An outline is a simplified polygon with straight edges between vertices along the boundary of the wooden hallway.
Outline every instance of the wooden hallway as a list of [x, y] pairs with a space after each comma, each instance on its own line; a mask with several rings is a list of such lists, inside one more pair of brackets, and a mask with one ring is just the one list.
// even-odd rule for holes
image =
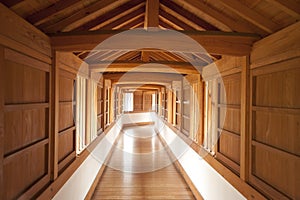
[[169, 159], [167, 153], [155, 132], [153, 125], [148, 125], [144, 126], [137, 126], [124, 129], [120, 138], [115, 147], [110, 160], [96, 188], [92, 200], [108, 199], [189, 199], [195, 199], [190, 189], [183, 178]]

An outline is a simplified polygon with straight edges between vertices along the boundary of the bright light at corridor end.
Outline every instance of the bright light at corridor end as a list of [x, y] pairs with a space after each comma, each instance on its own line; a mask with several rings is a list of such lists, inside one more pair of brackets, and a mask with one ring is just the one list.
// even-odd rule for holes
[[[124, 135], [121, 141], [115, 143], [107, 134], [100, 143], [108, 148], [112, 147], [112, 158], [107, 161], [104, 155], [93, 155], [99, 162], [117, 170], [134, 173], [152, 172], [165, 167], [177, 160], [188, 151], [190, 144], [183, 143], [179, 136], [168, 138], [167, 144], [175, 149], [174, 158], [166, 157], [166, 148], [162, 144], [160, 149], [155, 145], [157, 135], [169, 129], [158, 115], [152, 112], [147, 115], [147, 119], [140, 119], [138, 114], [122, 114], [115, 124], [120, 131], [125, 123], [132, 123], [149, 121], [150, 122], [156, 122], [152, 126], [153, 132], [149, 131], [149, 126], [147, 130], [139, 127], [136, 134], [131, 130], [124, 130], [119, 133]], [[121, 32], [111, 37], [100, 43], [96, 48], [91, 51], [105, 51], [110, 60], [102, 63], [100, 71], [104, 73], [109, 66], [119, 57], [129, 52], [134, 51], [150, 50], [152, 49], [169, 52], [183, 58], [191, 64], [199, 73], [202, 77], [202, 81], [208, 81], [202, 74], [202, 64], [190, 54], [193, 53], [208, 55], [207, 51], [198, 43], [188, 36], [178, 31], [172, 30], [164, 30], [157, 28], [148, 28], [148, 30], [142, 29], [134, 29]], [[191, 84], [186, 80], [185, 75], [178, 72], [173, 68], [164, 63], [157, 63], [145, 63], [135, 67], [123, 74], [119, 80], [127, 84], [135, 83], [132, 89], [133, 91], [144, 84], [159, 84], [157, 81], [162, 74], [166, 75], [175, 74], [188, 84]], [[138, 153], [133, 150], [134, 140], [141, 140], [146, 138], [151, 140], [149, 147], [151, 150], [142, 153]], [[156, 69], [163, 69], [158, 73], [150, 73], [153, 77], [153, 83], [148, 78], [146, 83], [137, 83], [137, 81], [143, 79], [138, 72], [145, 72], [144, 70], [155, 66]], [[224, 90], [222, 93], [226, 94], [221, 76], [217, 67], [213, 63], [209, 72], [217, 77], [219, 85], [218, 90]], [[78, 77], [83, 72], [100, 79], [102, 75], [93, 68], [94, 71], [89, 71], [86, 65], [82, 66], [78, 72]], [[221, 107], [224, 112], [215, 122], [222, 128], [226, 114], [226, 108]], [[173, 91], [176, 84], [168, 83], [162, 85]], [[195, 110], [191, 111], [198, 113], [200, 108], [198, 99], [194, 106]], [[195, 121], [193, 132], [197, 133], [198, 124], [201, 116], [199, 116], [198, 121]], [[220, 134], [213, 138], [212, 144], [217, 144]], [[194, 90], [189, 90], [192, 92], [190, 96], [198, 97], [198, 95], [193, 95]], [[119, 158], [123, 157], [122, 162]], [[159, 77], [155, 78], [155, 74]], [[211, 59], [210, 63], [214, 62]]]

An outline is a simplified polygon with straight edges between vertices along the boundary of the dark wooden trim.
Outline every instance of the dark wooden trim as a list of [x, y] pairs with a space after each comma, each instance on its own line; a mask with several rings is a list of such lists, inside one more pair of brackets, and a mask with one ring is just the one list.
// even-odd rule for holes
[[220, 161], [220, 162], [226, 166], [227, 166], [231, 169], [237, 174], [239, 175], [240, 173], [240, 168], [239, 163], [238, 165], [235, 161], [231, 160], [231, 159], [220, 152], [216, 152], [216, 159]]
[[42, 109], [49, 108], [49, 103], [29, 103], [27, 104], [9, 104], [4, 106], [4, 112], [9, 112], [19, 110], [25, 110], [38, 109]]
[[70, 127], [69, 127], [63, 130], [58, 132], [58, 134], [59, 136], [67, 133], [71, 131], [72, 131], [76, 130], [76, 126], [72, 126]]
[[72, 152], [68, 154], [65, 158], [58, 163], [58, 172], [60, 173], [62, 169], [63, 169], [69, 164], [76, 158], [76, 151], [72, 151]]
[[13, 159], [14, 159], [19, 156], [26, 153], [27, 152], [33, 149], [37, 148], [46, 144], [48, 144], [49, 140], [47, 137], [46, 139], [44, 139], [33, 144], [31, 144], [28, 146], [17, 151], [13, 153], [8, 155], [9, 156], [4, 157], [4, 165], [8, 163]]
[[263, 193], [271, 199], [277, 199], [286, 200], [290, 200], [290, 198], [289, 198], [264, 182], [252, 174], [249, 175], [249, 180], [250, 184], [254, 186], [255, 188]]
[[4, 182], [3, 178], [4, 176], [3, 172], [4, 158], [4, 102], [5, 104], [4, 95], [4, 89], [5, 85], [4, 78], [4, 47], [0, 46], [0, 199], [4, 199]]
[[40, 192], [42, 188], [46, 186], [50, 181], [50, 175], [48, 174], [44, 176], [36, 182], [35, 182], [33, 186], [32, 186], [25, 192], [19, 197], [18, 196], [18, 200], [23, 200], [34, 199], [39, 192]]

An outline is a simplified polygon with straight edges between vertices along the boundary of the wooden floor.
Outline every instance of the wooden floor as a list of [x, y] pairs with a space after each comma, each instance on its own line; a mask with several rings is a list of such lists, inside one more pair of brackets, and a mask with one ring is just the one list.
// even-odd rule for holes
[[92, 199], [96, 200], [101, 199], [182, 199], [194, 199], [194, 196], [182, 177], [177, 171], [174, 165], [170, 161], [168, 156], [161, 143], [155, 133], [152, 125], [126, 128], [122, 134], [112, 154], [112, 156], [96, 188]]

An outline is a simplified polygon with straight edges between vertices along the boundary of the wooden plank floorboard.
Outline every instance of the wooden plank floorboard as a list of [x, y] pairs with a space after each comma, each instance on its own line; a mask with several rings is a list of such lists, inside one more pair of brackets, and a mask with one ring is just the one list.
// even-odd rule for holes
[[[112, 154], [112, 156], [96, 188], [92, 198], [93, 200], [108, 199], [112, 200], [113, 199], [195, 199], [190, 189], [183, 178], [179, 173], [171, 162], [164, 148], [156, 134], [153, 128], [153, 125], [146, 125], [148, 126], [126, 128], [122, 134]], [[142, 168], [147, 169], [146, 171], [141, 171]], [[138, 155], [148, 155], [139, 157]]]

